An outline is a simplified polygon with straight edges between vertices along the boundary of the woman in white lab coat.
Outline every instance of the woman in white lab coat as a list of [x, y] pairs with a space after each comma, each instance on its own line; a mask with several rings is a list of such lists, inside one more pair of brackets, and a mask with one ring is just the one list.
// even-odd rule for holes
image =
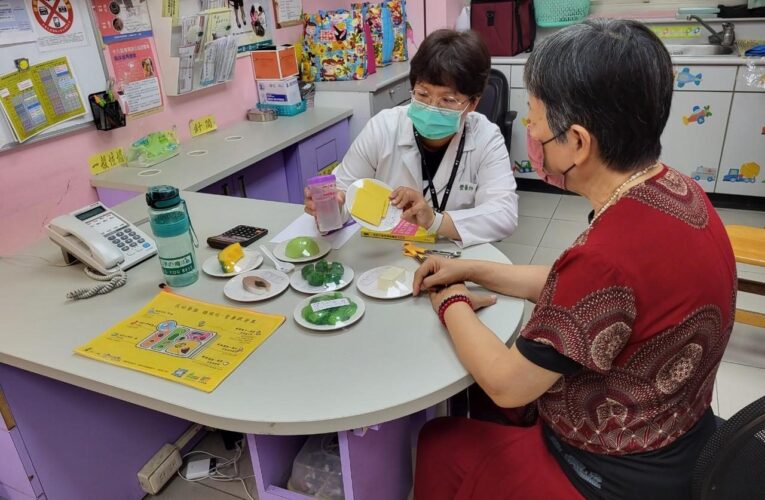
[[[395, 188], [391, 196], [392, 203], [404, 210], [402, 218], [465, 246], [499, 240], [509, 236], [517, 226], [517, 201], [516, 186], [504, 140], [497, 126], [481, 114], [474, 112], [486, 83], [490, 67], [490, 57], [486, 46], [476, 33], [439, 30], [427, 36], [411, 62], [410, 79], [413, 91], [411, 104], [383, 111], [371, 118], [334, 172], [339, 190], [339, 202], [344, 202], [344, 193], [356, 179], [375, 178]], [[306, 189], [306, 211], [313, 215], [313, 203]]]

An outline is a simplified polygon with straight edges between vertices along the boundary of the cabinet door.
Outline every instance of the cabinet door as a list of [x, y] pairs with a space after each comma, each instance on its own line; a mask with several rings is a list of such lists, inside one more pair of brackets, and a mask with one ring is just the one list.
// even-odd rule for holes
[[675, 90], [690, 91], [732, 91], [734, 87], [734, 83], [736, 76], [736, 66], [701, 66], [677, 65], [673, 67], [674, 77], [674, 81], [673, 86]]
[[733, 103], [718, 177], [715, 192], [733, 194], [756, 196], [765, 196], [765, 141], [765, 93], [738, 93], [734, 94]]
[[521, 88], [510, 88], [510, 110], [516, 111], [518, 114], [513, 124], [511, 137], [509, 154], [515, 177], [539, 179], [539, 178], [532, 169], [527, 155], [526, 140], [528, 117], [528, 94], [526, 90]]
[[[19, 452], [15, 443], [11, 432], [5, 431], [0, 431], [0, 457], [2, 457], [2, 461], [0, 461], [0, 483], [32, 497], [37, 496], [30, 481], [34, 476], [25, 467], [21, 456], [26, 450]], [[17, 429], [14, 431], [18, 438]]]
[[732, 93], [724, 92], [679, 92], [674, 93], [669, 119], [661, 139], [663, 148], [661, 160], [668, 165], [694, 178], [706, 192], [710, 192], [714, 190], [729, 112]]
[[235, 174], [231, 177], [236, 186], [239, 196], [256, 199], [274, 201], [289, 202], [287, 179], [282, 153], [279, 152]]

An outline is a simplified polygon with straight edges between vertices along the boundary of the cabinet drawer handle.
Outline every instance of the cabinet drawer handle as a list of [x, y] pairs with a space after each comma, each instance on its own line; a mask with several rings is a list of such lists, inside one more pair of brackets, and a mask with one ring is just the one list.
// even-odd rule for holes
[[244, 198], [248, 198], [246, 190], [246, 187], [243, 175], [239, 175], [238, 179], [240, 183], [241, 191], [242, 195]]
[[222, 191], [224, 196], [228, 196], [229, 194], [228, 189], [228, 185], [229, 184], [225, 183], [220, 187], [222, 187]]
[[394, 88], [392, 88], [388, 90], [389, 96], [392, 98], [396, 92], [396, 89]]

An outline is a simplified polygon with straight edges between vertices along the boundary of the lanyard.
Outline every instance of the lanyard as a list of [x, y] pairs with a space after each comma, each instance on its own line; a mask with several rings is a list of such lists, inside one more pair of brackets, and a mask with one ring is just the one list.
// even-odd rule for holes
[[420, 142], [420, 133], [413, 127], [416, 142], [421, 158], [422, 170], [427, 177], [428, 183], [428, 188], [431, 196], [433, 209], [437, 212], [442, 213], [445, 209], [462, 157], [464, 147], [465, 137], [467, 134], [467, 128], [465, 125], [459, 144], [454, 164], [440, 204], [439, 205], [436, 191], [431, 174], [426, 164], [425, 159]]

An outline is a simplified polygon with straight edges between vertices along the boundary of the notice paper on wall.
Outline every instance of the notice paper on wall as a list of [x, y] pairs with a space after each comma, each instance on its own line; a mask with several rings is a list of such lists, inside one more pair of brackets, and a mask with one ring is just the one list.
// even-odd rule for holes
[[151, 23], [147, 3], [143, 1], [134, 1], [92, 0], [95, 15], [99, 31], [105, 44], [108, 44], [125, 40], [143, 38], [148, 37], [152, 35]]
[[86, 112], [75, 76], [66, 57], [62, 57], [34, 65], [24, 71], [17, 71], [0, 76], [0, 104], [5, 115], [18, 142], [23, 142], [57, 124], [82, 115]]
[[30, 20], [36, 34], [37, 47], [40, 52], [62, 51], [71, 48], [84, 46], [88, 44], [84, 28], [83, 20], [88, 18], [88, 13], [84, 10], [83, 3], [73, 3], [69, 1], [56, 1], [51, 3], [41, 0], [33, 0], [27, 2], [30, 14]]
[[0, 0], [0, 46], [22, 43], [32, 42], [36, 40], [36, 36], [31, 23], [24, 0]]
[[255, 311], [201, 302], [172, 293], [162, 291], [138, 312], [111, 327], [100, 336], [75, 349], [75, 353], [89, 358], [138, 371], [179, 383], [210, 393], [244, 361], [247, 357], [273, 334], [285, 320], [284, 316], [259, 313]]
[[157, 71], [156, 56], [149, 39], [140, 39], [111, 43], [108, 47], [108, 52], [114, 75], [116, 91], [123, 103], [127, 114], [132, 115], [153, 110], [161, 107], [163, 103]]

